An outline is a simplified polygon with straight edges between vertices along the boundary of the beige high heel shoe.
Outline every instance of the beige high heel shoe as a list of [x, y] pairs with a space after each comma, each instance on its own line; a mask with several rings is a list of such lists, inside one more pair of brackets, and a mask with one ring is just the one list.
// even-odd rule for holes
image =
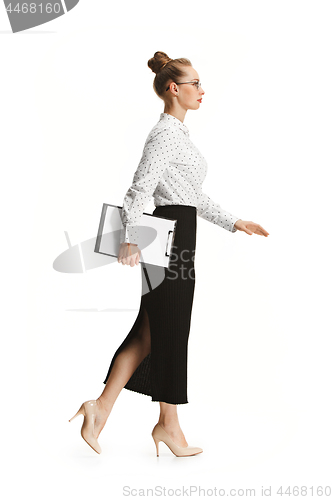
[[157, 452], [157, 456], [159, 456], [159, 442], [161, 441], [165, 443], [169, 448], [177, 457], [190, 456], [198, 454], [204, 451], [198, 447], [180, 447], [174, 443], [171, 438], [167, 433], [162, 427], [161, 425], [157, 423], [154, 428], [152, 432], [152, 436], [154, 440], [156, 447]]
[[69, 421], [70, 422], [78, 416], [83, 413], [84, 419], [81, 430], [81, 436], [94, 451], [100, 454], [102, 450], [97, 440], [93, 435], [96, 416], [97, 404], [96, 400], [90, 400], [83, 403], [78, 411]]

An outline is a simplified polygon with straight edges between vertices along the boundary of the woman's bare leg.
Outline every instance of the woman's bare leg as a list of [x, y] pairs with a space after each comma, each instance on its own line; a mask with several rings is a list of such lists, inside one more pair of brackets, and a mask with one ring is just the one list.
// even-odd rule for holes
[[144, 310], [144, 315], [142, 324], [138, 333], [121, 351], [117, 356], [104, 389], [97, 401], [99, 410], [96, 417], [95, 426], [96, 439], [102, 430], [117, 398], [121, 391], [128, 381], [136, 369], [143, 360], [150, 352], [151, 348], [150, 343], [150, 336], [149, 319], [146, 310]]
[[[95, 437], [97, 438], [104, 427], [110, 413], [117, 398], [131, 376], [142, 361], [151, 351], [149, 319], [145, 309], [142, 325], [138, 333], [131, 341], [117, 356], [104, 389], [97, 401], [99, 410], [96, 417], [95, 426]], [[160, 402], [160, 414], [158, 423], [162, 426], [172, 439], [178, 446], [184, 447], [189, 446], [180, 427], [177, 411], [177, 405]]]
[[160, 414], [158, 423], [160, 424], [169, 435], [174, 442], [179, 446], [187, 448], [188, 444], [182, 431], [179, 423], [177, 411], [177, 405], [169, 404], [164, 402], [160, 402]]

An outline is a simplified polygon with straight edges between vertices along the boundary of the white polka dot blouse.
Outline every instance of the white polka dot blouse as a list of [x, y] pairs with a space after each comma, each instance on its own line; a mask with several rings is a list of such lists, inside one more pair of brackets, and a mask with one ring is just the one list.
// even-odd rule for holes
[[188, 205], [197, 207], [197, 215], [233, 233], [238, 230], [233, 226], [239, 218], [223, 209], [202, 191], [202, 185], [207, 173], [207, 162], [189, 138], [189, 131], [185, 124], [175, 117], [166, 113], [161, 113], [160, 119], [150, 132], [145, 143], [142, 157], [133, 178], [132, 184], [125, 195], [121, 215], [123, 226], [120, 237], [120, 242], [138, 244], [138, 232], [135, 226], [139, 223], [145, 208], [153, 195], [155, 207], [162, 205]]

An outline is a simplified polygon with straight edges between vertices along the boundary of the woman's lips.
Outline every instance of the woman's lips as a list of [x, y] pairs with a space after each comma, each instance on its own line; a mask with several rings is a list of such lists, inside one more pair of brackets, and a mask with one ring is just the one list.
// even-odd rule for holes
[[202, 103], [202, 98], [197, 101], [201, 103]]

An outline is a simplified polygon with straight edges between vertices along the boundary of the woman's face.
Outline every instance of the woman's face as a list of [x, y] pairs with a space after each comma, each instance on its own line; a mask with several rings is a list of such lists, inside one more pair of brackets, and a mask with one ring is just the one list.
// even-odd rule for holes
[[[177, 102], [183, 109], [188, 110], [188, 109], [195, 110], [199, 108], [202, 97], [205, 92], [200, 86], [198, 90], [194, 84], [187, 84], [177, 85], [174, 88], [177, 94], [177, 90], [178, 92]], [[182, 69], [186, 72], [184, 77], [179, 78], [178, 82], [199, 82], [199, 76], [197, 72], [192, 66], [187, 66]]]

